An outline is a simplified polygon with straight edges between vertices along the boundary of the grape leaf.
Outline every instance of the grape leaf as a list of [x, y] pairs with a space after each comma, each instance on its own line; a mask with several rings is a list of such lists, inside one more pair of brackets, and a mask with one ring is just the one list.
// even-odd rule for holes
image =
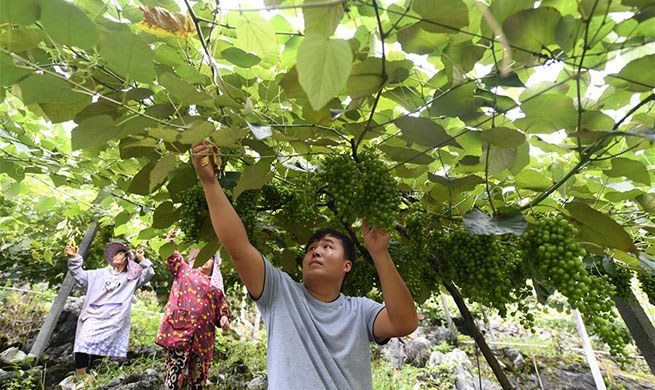
[[352, 66], [352, 53], [347, 41], [336, 39], [330, 39], [319, 36], [314, 35], [305, 37], [298, 51], [297, 63], [298, 81], [307, 95], [314, 110], [318, 111], [344, 87]]

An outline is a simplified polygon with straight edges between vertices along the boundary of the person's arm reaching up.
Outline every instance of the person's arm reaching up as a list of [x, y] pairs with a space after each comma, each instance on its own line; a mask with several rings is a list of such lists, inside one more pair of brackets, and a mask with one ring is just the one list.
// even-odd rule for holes
[[370, 227], [363, 220], [362, 231], [366, 246], [375, 264], [380, 281], [385, 307], [376, 318], [374, 325], [374, 334], [376, 338], [383, 339], [405, 336], [416, 330], [418, 323], [418, 318], [413, 299], [408, 288], [396, 268], [388, 251], [389, 235], [376, 226]]
[[[215, 176], [215, 168], [220, 165], [220, 161], [216, 165], [211, 162], [211, 157], [215, 152], [213, 147], [204, 143], [199, 143], [192, 146], [192, 162], [202, 185], [208, 206], [213, 227], [218, 238], [231, 257], [238, 275], [255, 300], [260, 297], [264, 286], [265, 270], [262, 256], [256, 248], [250, 244], [246, 231], [241, 220], [223, 191]], [[209, 158], [209, 163], [206, 157], [203, 161], [204, 156]]]
[[82, 269], [83, 259], [79, 252], [78, 248], [72, 244], [66, 244], [64, 251], [69, 257], [68, 263], [68, 267], [69, 271], [77, 282], [84, 287], [88, 286], [89, 275], [89, 271]]

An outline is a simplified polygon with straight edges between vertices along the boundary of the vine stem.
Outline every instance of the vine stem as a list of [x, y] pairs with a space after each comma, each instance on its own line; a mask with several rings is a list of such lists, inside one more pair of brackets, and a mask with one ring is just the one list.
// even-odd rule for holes
[[[583, 110], [582, 104], [581, 91], [581, 81], [582, 67], [588, 47], [588, 37], [590, 26], [591, 19], [595, 10], [599, 0], [595, 0], [591, 10], [591, 14], [588, 19], [586, 23], [583, 44], [582, 52], [577, 70], [576, 83], [576, 88], [578, 105], [577, 110], [577, 126], [578, 134], [581, 130], [581, 126]], [[581, 148], [581, 140], [579, 134], [576, 138], [578, 147], [579, 157], [582, 161], [583, 157], [583, 152]]]
[[[433, 150], [443, 146], [452, 139], [455, 139], [472, 130], [478, 128], [484, 124], [492, 120], [493, 117], [483, 120], [475, 125], [469, 127], [454, 135], [450, 138], [432, 147], [426, 149], [394, 165], [386, 171], [389, 171], [395, 168], [411, 161]], [[574, 77], [569, 75], [563, 80], [548, 87], [524, 100], [521, 104], [545, 94], [545, 93], [564, 84]], [[655, 96], [649, 96], [632, 109], [612, 127], [612, 131], [617, 129], [623, 121], [640, 107], [647, 103], [649, 101], [655, 99]], [[506, 113], [519, 106], [519, 104], [515, 104], [500, 112], [502, 113]], [[599, 62], [596, 66], [598, 66], [606, 63], [610, 60], [608, 59]], [[584, 68], [587, 71], [591, 68]]]
[[229, 97], [234, 98], [229, 94], [228, 90], [224, 84], [219, 72], [214, 61], [213, 57], [209, 51], [207, 44], [204, 39], [202, 31], [199, 24], [199, 20], [190, 4], [188, 0], [184, 0], [190, 15], [195, 27], [205, 55], [207, 60], [208, 61], [212, 76], [212, 81], [215, 86], [218, 90], [222, 92]]
[[[407, 14], [406, 17], [417, 21], [438, 26], [467, 35], [492, 42], [502, 43], [497, 39], [465, 30], [442, 23], [409, 14]], [[565, 61], [573, 57], [564, 59], [558, 58], [538, 52], [533, 51], [516, 45], [509, 44], [509, 47], [515, 50], [530, 54], [540, 59], [559, 62], [571, 66], [577, 66], [578, 64]], [[618, 79], [652, 89], [655, 87], [638, 81], [629, 79], [615, 74], [609, 74], [604, 77], [606, 77]], [[404, 13], [386, 8], [379, 8], [382, 10], [390, 14], [401, 15]], [[654, 42], [655, 40], [649, 39], [646, 42], [630, 47], [632, 49], [643, 47], [644, 44]], [[371, 5], [362, 0], [355, 0], [357, 2], [370, 7]], [[596, 55], [607, 54], [616, 50], [612, 50], [601, 53], [593, 53]], [[583, 66], [583, 69], [588, 70], [593, 70], [593, 68]], [[618, 50], [625, 49], [625, 47], [615, 49]]]
[[[499, 74], [504, 77], [508, 76], [511, 62], [511, 49], [507, 37], [495, 17], [489, 11], [488, 7], [479, 2], [475, 2], [475, 4], [485, 20], [495, 35], [499, 37], [498, 39], [503, 48], [502, 67]], [[494, 55], [494, 61], [498, 72], [498, 66], [495, 57], [495, 52]], [[491, 41], [493, 54], [493, 46], [495, 42]]]
[[117, 100], [108, 97], [96, 91], [91, 90], [83, 85], [71, 80], [60, 74], [44, 68], [38, 65], [33, 63], [26, 59], [6, 50], [5, 48], [0, 48], [1, 51], [15, 59], [16, 59], [26, 64], [20, 68], [31, 70], [38, 70], [63, 80], [79, 89], [77, 91], [81, 93], [92, 97], [97, 96], [101, 99], [105, 100], [122, 107], [135, 114], [165, 125], [183, 130], [187, 130], [187, 127], [164, 121], [160, 119], [141, 112]]
[[373, 5], [375, 12], [381, 43], [381, 75], [382, 81], [379, 89], [376, 95], [366, 126], [353, 147], [353, 158], [357, 159], [357, 150], [363, 139], [365, 134], [370, 130], [372, 121], [385, 84], [388, 79], [388, 76], [386, 72], [386, 60], [385, 41], [385, 37], [380, 16], [377, 0], [372, 0]]
[[589, 162], [588, 158], [586, 157], [581, 160], [561, 179], [550, 187], [536, 198], [535, 198], [529, 203], [525, 205], [520, 208], [521, 211], [535, 206], [547, 198], [570, 178], [573, 176]]

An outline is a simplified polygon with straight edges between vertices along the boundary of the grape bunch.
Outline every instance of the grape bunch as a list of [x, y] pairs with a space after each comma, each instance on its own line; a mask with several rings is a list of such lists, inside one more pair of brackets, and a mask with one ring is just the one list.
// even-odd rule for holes
[[256, 245], [257, 237], [255, 234], [257, 225], [257, 209], [259, 201], [261, 197], [261, 190], [247, 190], [240, 194], [234, 203], [234, 207], [243, 224], [251, 244]]
[[302, 225], [307, 225], [314, 221], [318, 215], [317, 196], [316, 192], [317, 184], [314, 177], [310, 177], [305, 180], [300, 181], [296, 186], [292, 188], [289, 199], [281, 211], [282, 218], [289, 223]]
[[282, 183], [272, 182], [263, 186], [261, 190], [261, 199], [262, 207], [272, 210], [275, 210], [286, 205], [293, 197], [293, 193], [289, 186]]
[[340, 217], [342, 222], [351, 223], [358, 217], [357, 209], [357, 199], [361, 198], [360, 191], [360, 172], [352, 158], [347, 154], [328, 156], [323, 163], [323, 169], [317, 175], [318, 182], [326, 186], [334, 202], [335, 211]]
[[648, 275], [640, 273], [638, 275], [638, 279], [640, 283], [642, 291], [647, 295], [649, 302], [653, 305], [655, 305], [655, 275]]
[[599, 276], [589, 274], [583, 265], [582, 257], [587, 253], [574, 238], [578, 231], [571, 223], [561, 216], [541, 218], [534, 227], [522, 235], [522, 246], [524, 255], [526, 259], [538, 273], [543, 283], [555, 287], [560, 293], [566, 297], [571, 307], [579, 310], [585, 321], [594, 333], [609, 345], [611, 353], [621, 360], [625, 360], [624, 348], [625, 344], [621, 330], [615, 324], [616, 316], [613, 311], [614, 304], [611, 298], [616, 292], [616, 288], [609, 281], [609, 275]]
[[204, 195], [204, 191], [200, 185], [196, 185], [184, 191], [180, 195], [181, 204], [180, 209], [180, 215], [179, 226], [185, 235], [187, 241], [192, 242], [198, 242], [200, 239], [200, 232], [203, 225], [209, 218], [209, 213], [207, 204]]
[[374, 264], [364, 260], [361, 261], [353, 262], [352, 268], [345, 278], [342, 289], [343, 294], [350, 296], [366, 296], [375, 286], [379, 285], [378, 275]]
[[463, 230], [456, 230], [447, 235], [443, 234], [434, 236], [433, 244], [433, 251], [439, 260], [440, 274], [454, 282], [460, 289], [463, 296], [471, 300], [496, 309], [502, 317], [508, 313], [508, 305], [516, 301], [516, 294], [512, 291], [519, 286], [515, 286], [513, 280], [507, 278], [506, 272], [509, 267], [501, 244], [496, 236], [486, 236], [469, 234]]
[[614, 271], [612, 275], [607, 271], [603, 265], [603, 256], [590, 256], [594, 261], [589, 271], [594, 275], [601, 277], [608, 277], [609, 282], [615, 287], [616, 295], [624, 299], [633, 299], [634, 295], [632, 293], [631, 284], [633, 273], [628, 267], [620, 264], [613, 260], [609, 260], [614, 264]]
[[359, 163], [355, 162], [350, 155], [345, 154], [329, 156], [324, 160], [321, 171], [316, 175], [320, 186], [326, 187], [334, 202], [335, 210], [343, 222], [351, 223], [360, 218], [366, 218], [370, 223], [381, 227], [386, 231], [391, 231], [394, 227], [400, 207], [400, 192], [397, 183], [387, 171], [386, 166], [373, 149], [365, 149], [359, 155]]
[[439, 281], [436, 272], [428, 262], [430, 255], [428, 244], [429, 237], [434, 218], [423, 210], [416, 203], [410, 207], [404, 219], [406, 233], [409, 238], [408, 244], [400, 248], [395, 252], [393, 257], [400, 273], [407, 285], [415, 300], [422, 294], [424, 285], [435, 286]]
[[365, 149], [359, 156], [360, 162], [358, 165], [361, 172], [359, 198], [357, 202], [361, 216], [376, 225], [382, 227], [387, 232], [392, 231], [395, 226], [400, 207], [400, 192], [398, 184], [392, 176], [387, 172], [387, 168], [376, 152], [372, 149]]

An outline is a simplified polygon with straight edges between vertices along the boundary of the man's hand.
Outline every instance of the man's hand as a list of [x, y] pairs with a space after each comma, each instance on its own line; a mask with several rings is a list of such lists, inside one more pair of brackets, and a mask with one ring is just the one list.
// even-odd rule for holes
[[191, 150], [192, 154], [191, 158], [193, 166], [197, 173], [199, 178], [203, 182], [210, 182], [215, 180], [215, 176], [221, 164], [221, 160], [216, 147], [210, 145], [208, 141], [205, 140], [193, 145]]
[[144, 260], [145, 260], [144, 250], [142, 248], [138, 248], [136, 252], [136, 258], [137, 258], [139, 262], [142, 262]]
[[221, 317], [219, 321], [220, 325], [220, 327], [224, 330], [228, 330], [229, 328], [229, 320], [227, 317], [223, 316], [224, 317]]
[[386, 233], [380, 228], [374, 225], [370, 228], [364, 218], [362, 221], [362, 234], [364, 239], [365, 245], [368, 250], [373, 256], [387, 252], [390, 238], [390, 234]]
[[70, 243], [66, 245], [64, 250], [65, 254], [66, 254], [71, 257], [75, 257], [79, 255], [78, 248], [77, 246], [71, 243]]

